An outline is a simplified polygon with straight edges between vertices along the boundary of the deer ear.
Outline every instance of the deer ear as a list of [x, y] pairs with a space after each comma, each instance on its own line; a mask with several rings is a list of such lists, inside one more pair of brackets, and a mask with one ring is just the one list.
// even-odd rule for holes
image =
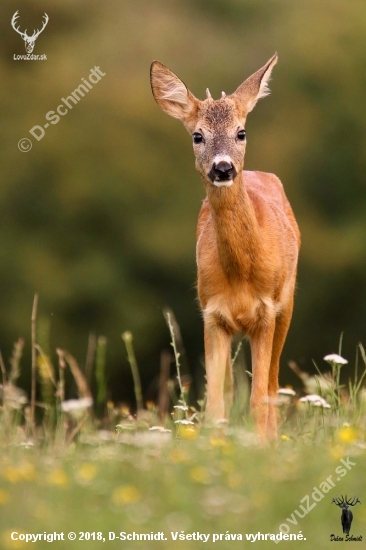
[[199, 102], [178, 77], [166, 67], [158, 61], [154, 61], [151, 66], [150, 76], [152, 92], [156, 101], [163, 111], [172, 116], [181, 120], [187, 126], [190, 121], [196, 114]]
[[264, 97], [270, 93], [268, 85], [272, 70], [278, 59], [277, 52], [275, 54], [266, 64], [266, 65], [253, 74], [243, 82], [231, 96], [238, 101], [243, 111], [247, 113], [253, 110], [254, 107], [259, 99]]

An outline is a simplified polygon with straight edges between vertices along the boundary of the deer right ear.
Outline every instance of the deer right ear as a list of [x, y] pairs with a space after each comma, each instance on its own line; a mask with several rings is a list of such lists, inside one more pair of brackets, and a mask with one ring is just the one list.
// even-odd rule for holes
[[240, 85], [231, 97], [236, 98], [245, 113], [252, 111], [258, 100], [264, 97], [270, 93], [268, 85], [272, 70], [278, 59], [277, 53], [266, 63], [267, 64], [248, 78]]
[[156, 101], [163, 111], [172, 116], [181, 120], [186, 126], [190, 126], [190, 123], [196, 114], [199, 102], [178, 77], [166, 67], [158, 61], [154, 61], [151, 66], [150, 74], [151, 86], [153, 95]]

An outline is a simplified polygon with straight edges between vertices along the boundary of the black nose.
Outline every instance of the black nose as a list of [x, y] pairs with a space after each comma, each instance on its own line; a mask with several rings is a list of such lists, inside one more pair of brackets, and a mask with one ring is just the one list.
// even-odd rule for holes
[[220, 161], [218, 164], [214, 163], [208, 175], [211, 181], [225, 181], [233, 179], [237, 174], [237, 173], [233, 164], [225, 161]]

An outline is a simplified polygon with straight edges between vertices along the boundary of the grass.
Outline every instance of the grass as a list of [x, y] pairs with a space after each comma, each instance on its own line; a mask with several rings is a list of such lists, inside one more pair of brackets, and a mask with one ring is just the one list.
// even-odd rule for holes
[[[358, 496], [362, 504], [353, 508], [354, 519], [350, 535], [366, 535], [366, 510], [365, 495], [366, 447], [365, 436], [366, 408], [364, 381], [366, 369], [366, 358], [362, 345], [358, 349], [354, 375], [350, 366], [342, 363], [334, 356], [329, 362], [331, 374], [312, 377], [293, 366], [305, 386], [302, 394], [318, 394], [318, 405], [304, 395], [305, 399], [288, 388], [278, 394], [278, 406], [281, 417], [280, 435], [277, 442], [268, 447], [262, 446], [237, 401], [231, 422], [209, 429], [202, 422], [201, 407], [191, 407], [179, 370], [178, 396], [174, 392], [174, 384], [166, 383], [176, 408], [162, 420], [154, 403], [144, 409], [139, 383], [137, 364], [129, 332], [123, 335], [134, 376], [138, 413], [135, 417], [126, 409], [107, 402], [104, 418], [95, 419], [91, 412], [91, 395], [87, 378], [69, 353], [58, 349], [58, 371], [37, 343], [34, 332], [35, 360], [43, 400], [33, 404], [42, 418], [35, 426], [30, 405], [16, 384], [19, 377], [23, 340], [17, 341], [8, 369], [0, 356], [3, 383], [0, 415], [0, 549], [29, 548], [24, 540], [11, 541], [11, 533], [48, 535], [75, 532], [77, 540], [52, 541], [52, 548], [78, 549], [83, 545], [88, 548], [172, 548], [241, 548], [247, 543], [246, 535], [285, 532], [302, 534], [307, 540], [290, 541], [290, 544], [326, 548], [331, 544], [330, 535], [343, 536], [340, 521], [341, 510], [332, 503], [332, 498], [339, 495]], [[95, 345], [98, 384], [96, 405], [100, 408], [105, 392], [104, 362], [105, 340]], [[109, 540], [109, 533], [164, 534], [167, 540]], [[65, 370], [71, 369], [79, 394], [79, 400], [65, 401]], [[167, 318], [175, 359], [179, 361], [175, 319], [170, 312]], [[249, 388], [241, 381], [237, 392], [247, 400]], [[30, 548], [49, 548], [47, 540], [37, 540]], [[345, 372], [352, 381], [346, 386], [339, 383]], [[256, 544], [273, 548], [273, 540], [261, 540]], [[237, 348], [233, 360], [240, 360], [240, 354]], [[207, 543], [196, 538], [209, 535]]]

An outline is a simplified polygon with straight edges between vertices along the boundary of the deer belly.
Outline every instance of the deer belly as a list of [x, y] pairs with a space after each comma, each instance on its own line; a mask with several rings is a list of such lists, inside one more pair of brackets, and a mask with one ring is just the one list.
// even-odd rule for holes
[[261, 325], [265, 324], [276, 315], [278, 309], [271, 298], [266, 297], [260, 298], [255, 298], [245, 295], [233, 299], [226, 296], [216, 296], [209, 299], [206, 306], [203, 310], [204, 319], [206, 323], [222, 327], [226, 332], [233, 334], [239, 331], [249, 335]]

